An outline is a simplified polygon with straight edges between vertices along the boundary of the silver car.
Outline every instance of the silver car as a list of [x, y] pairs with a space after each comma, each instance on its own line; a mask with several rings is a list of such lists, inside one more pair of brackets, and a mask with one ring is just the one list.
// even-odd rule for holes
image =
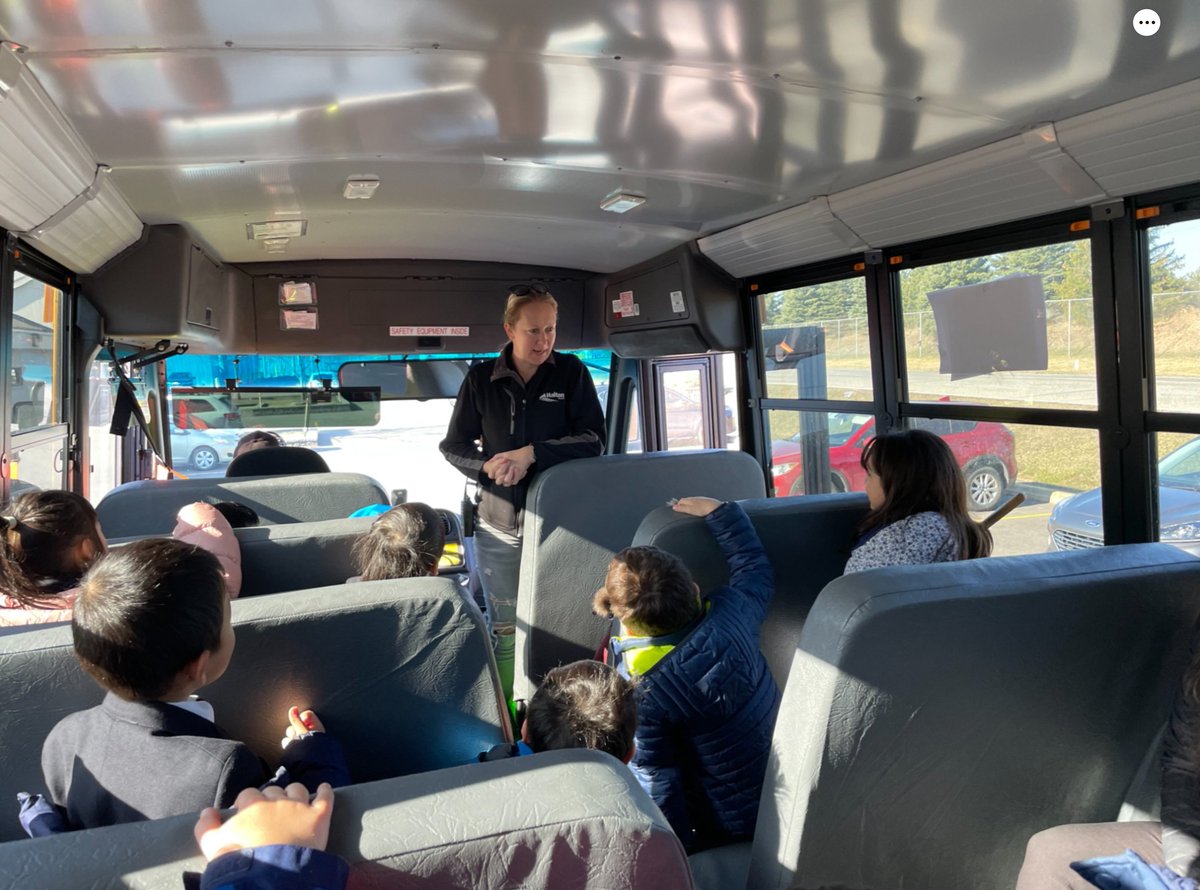
[[[1200, 557], [1200, 437], [1195, 437], [1163, 458], [1158, 466], [1160, 540]], [[1067, 498], [1054, 507], [1048, 523], [1051, 549], [1070, 550], [1103, 546], [1101, 490], [1097, 488]]]
[[171, 438], [171, 454], [175, 467], [182, 469], [184, 466], [203, 471], [213, 469], [232, 459], [234, 449], [243, 430], [232, 431], [200, 429], [182, 429], [172, 426], [170, 430]]

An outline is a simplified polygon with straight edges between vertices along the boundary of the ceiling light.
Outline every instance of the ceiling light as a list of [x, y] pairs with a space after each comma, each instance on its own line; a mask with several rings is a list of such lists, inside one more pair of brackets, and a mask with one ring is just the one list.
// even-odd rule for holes
[[296, 220], [283, 220], [248, 223], [246, 227], [248, 240], [261, 240], [281, 237], [286, 238], [303, 236], [306, 232], [307, 220], [303, 219]]
[[616, 190], [611, 193], [602, 201], [600, 206], [602, 210], [617, 213], [624, 213], [642, 205], [647, 200], [644, 196], [633, 193]]
[[346, 199], [367, 199], [371, 198], [380, 184], [378, 176], [352, 176], [347, 179], [343, 194]]

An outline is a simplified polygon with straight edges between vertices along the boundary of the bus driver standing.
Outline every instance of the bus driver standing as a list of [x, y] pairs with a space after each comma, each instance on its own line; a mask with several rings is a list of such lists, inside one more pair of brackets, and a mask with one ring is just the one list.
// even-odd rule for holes
[[536, 472], [565, 461], [601, 455], [605, 440], [604, 417], [591, 376], [579, 358], [554, 351], [558, 303], [544, 286], [511, 286], [504, 314], [504, 328], [509, 341], [497, 358], [472, 367], [459, 391], [447, 434], [439, 448], [449, 462], [480, 485], [481, 497], [474, 541], [505, 698], [511, 699], [515, 656], [515, 620], [521, 549], [522, 516], [528, 488]]

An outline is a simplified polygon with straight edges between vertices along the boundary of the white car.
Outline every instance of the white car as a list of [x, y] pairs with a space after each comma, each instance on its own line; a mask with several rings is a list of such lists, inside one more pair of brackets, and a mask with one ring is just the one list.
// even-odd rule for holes
[[196, 470], [208, 470], [216, 468], [232, 459], [234, 449], [243, 431], [196, 429], [183, 429], [171, 427], [171, 454], [174, 465], [178, 468], [189, 467]]

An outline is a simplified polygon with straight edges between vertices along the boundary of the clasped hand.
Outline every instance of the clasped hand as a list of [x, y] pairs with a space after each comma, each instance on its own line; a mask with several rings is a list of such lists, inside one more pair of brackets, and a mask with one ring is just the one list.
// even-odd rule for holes
[[502, 486], [509, 487], [518, 483], [524, 478], [533, 462], [533, 447], [528, 445], [521, 448], [499, 453], [489, 458], [483, 467], [484, 473], [496, 483]]

